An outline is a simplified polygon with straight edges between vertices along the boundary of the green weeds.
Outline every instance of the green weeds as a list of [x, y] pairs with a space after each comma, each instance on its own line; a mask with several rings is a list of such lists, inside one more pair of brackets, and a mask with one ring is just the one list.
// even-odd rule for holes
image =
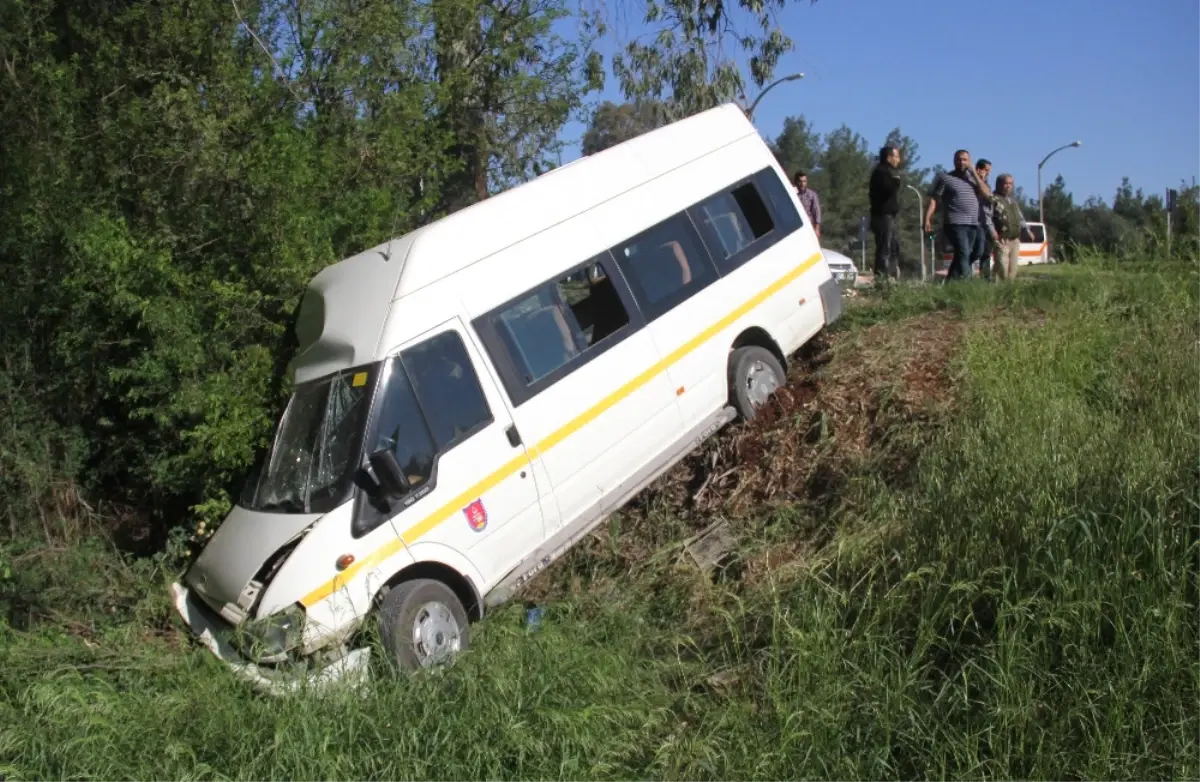
[[[1089, 778], [1197, 778], [1200, 774], [1197, 455], [1200, 427], [1197, 292], [1193, 270], [1144, 264], [1135, 268], [1054, 268], [1011, 284], [891, 290], [884, 301], [851, 309], [845, 333], [941, 310], [963, 320], [951, 361], [954, 391], [935, 424], [902, 482], [878, 475], [887, 453], [872, 453], [841, 485], [839, 503], [764, 511], [758, 528], [773, 545], [799, 535], [820, 540], [803, 557], [752, 581], [713, 580], [661, 555], [620, 573], [583, 562], [611, 545], [586, 547], [567, 563], [576, 580], [570, 597], [551, 601], [540, 630], [527, 631], [519, 605], [504, 608], [476, 627], [471, 651], [449, 670], [382, 680], [364, 694], [270, 699], [252, 695], [205, 652], [195, 650], [172, 628], [161, 561], [128, 562], [95, 541], [61, 552], [9, 543], [0, 552], [0, 773], [9, 778]], [[837, 373], [843, 352], [817, 374]], [[875, 451], [898, 446], [881, 437]]]

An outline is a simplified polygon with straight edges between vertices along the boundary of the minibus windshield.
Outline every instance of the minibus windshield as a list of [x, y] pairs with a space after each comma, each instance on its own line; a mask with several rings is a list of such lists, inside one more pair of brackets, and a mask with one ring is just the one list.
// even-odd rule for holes
[[374, 367], [349, 370], [296, 387], [278, 426], [270, 449], [247, 483], [239, 504], [249, 510], [294, 513], [317, 513], [332, 510], [344, 500], [351, 486], [352, 475], [360, 448], [375, 371]]

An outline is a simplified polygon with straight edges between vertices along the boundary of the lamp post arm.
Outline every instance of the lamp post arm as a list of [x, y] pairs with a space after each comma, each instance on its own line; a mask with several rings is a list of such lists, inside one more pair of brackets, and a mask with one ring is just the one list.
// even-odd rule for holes
[[1045, 223], [1043, 198], [1043, 194], [1041, 182], [1041, 174], [1044, 164], [1055, 154], [1065, 149], [1081, 146], [1081, 141], [1077, 140], [1070, 143], [1063, 145], [1047, 154], [1038, 165], [1037, 170], [1038, 199], [1039, 211], [1039, 219], [1041, 223]]
[[794, 81], [803, 77], [803, 73], [794, 74], [780, 78], [770, 84], [762, 90], [746, 110], [746, 114], [747, 118], [751, 118], [754, 111], [758, 104], [768, 92], [778, 85], [784, 82]]
[[1043, 167], [1046, 162], [1055, 154], [1063, 150], [1077, 145], [1077, 143], [1072, 143], [1063, 145], [1047, 154], [1038, 165], [1039, 169]]

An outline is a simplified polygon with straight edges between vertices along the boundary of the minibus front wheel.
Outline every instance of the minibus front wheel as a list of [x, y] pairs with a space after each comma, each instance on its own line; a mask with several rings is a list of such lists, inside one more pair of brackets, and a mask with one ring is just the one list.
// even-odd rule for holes
[[379, 626], [382, 644], [394, 662], [403, 669], [424, 668], [448, 662], [456, 655], [467, 648], [469, 640], [469, 625], [467, 613], [460, 600], [451, 588], [439, 581], [431, 579], [415, 579], [402, 582], [391, 588], [383, 600], [379, 612]]
[[786, 375], [782, 365], [772, 352], [758, 345], [748, 345], [736, 349], [731, 355], [729, 367], [729, 382], [733, 404], [742, 420], [753, 420], [758, 409], [762, 407], [773, 393], [785, 383]]

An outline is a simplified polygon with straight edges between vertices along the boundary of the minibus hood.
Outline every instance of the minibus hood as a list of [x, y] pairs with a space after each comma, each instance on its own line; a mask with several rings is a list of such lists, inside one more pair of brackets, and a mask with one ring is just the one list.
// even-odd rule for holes
[[[217, 530], [185, 577], [188, 586], [195, 590], [202, 599], [218, 612], [227, 604], [236, 604], [246, 587], [263, 565], [274, 553], [320, 518], [322, 514], [302, 514], [254, 512], [236, 505]], [[242, 606], [244, 612], [249, 606]]]

